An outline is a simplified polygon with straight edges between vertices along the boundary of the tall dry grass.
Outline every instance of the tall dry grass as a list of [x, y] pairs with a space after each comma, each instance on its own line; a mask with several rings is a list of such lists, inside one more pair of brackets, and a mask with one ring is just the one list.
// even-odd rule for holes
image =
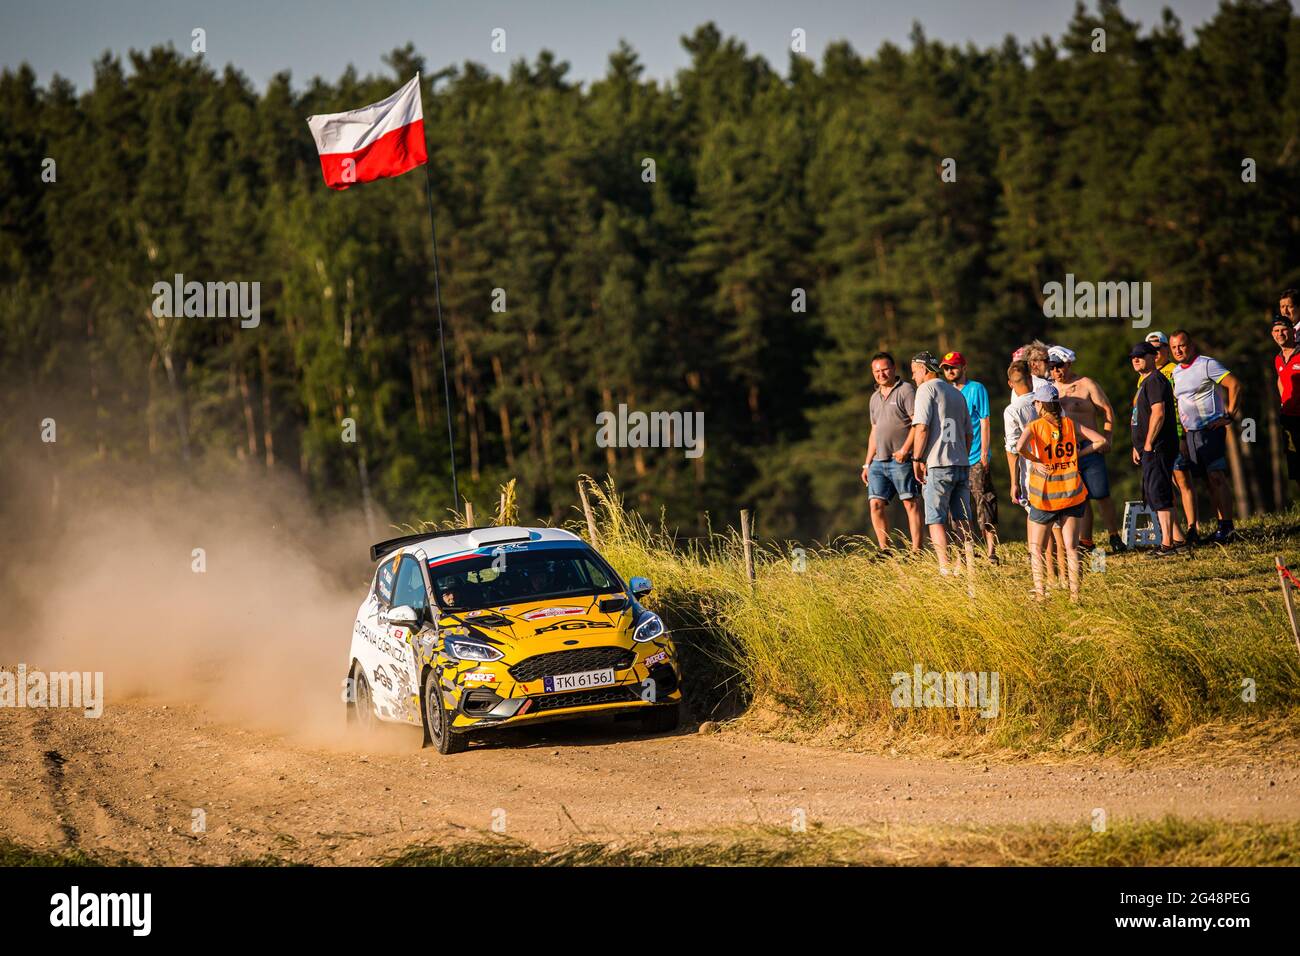
[[[1300, 708], [1300, 657], [1289, 629], [1273, 564], [1274, 553], [1299, 561], [1294, 513], [1242, 524], [1245, 541], [1228, 548], [1202, 547], [1193, 558], [1153, 560], [1141, 554], [1108, 558], [1105, 573], [1085, 572], [1082, 602], [1072, 606], [1062, 593], [1039, 605], [1034, 600], [1024, 545], [1004, 544], [1001, 568], [978, 564], [969, 577], [940, 578], [932, 557], [879, 560], [864, 541], [807, 551], [799, 571], [791, 546], [759, 548], [754, 586], [746, 579], [740, 537], [731, 529], [685, 543], [626, 508], [612, 485], [594, 488], [602, 553], [625, 575], [644, 574], [655, 581], [654, 606], [666, 614], [700, 673], [691, 687], [702, 717], [715, 708], [733, 713], [751, 701], [773, 706], [810, 725], [847, 725], [895, 739], [911, 735], [956, 737], [994, 746], [1107, 750], [1150, 746], [1217, 719], [1235, 722], [1293, 714]], [[925, 671], [996, 672], [1000, 679], [999, 716], [985, 719], [975, 708], [893, 707], [891, 674], [912, 672], [917, 664]]]

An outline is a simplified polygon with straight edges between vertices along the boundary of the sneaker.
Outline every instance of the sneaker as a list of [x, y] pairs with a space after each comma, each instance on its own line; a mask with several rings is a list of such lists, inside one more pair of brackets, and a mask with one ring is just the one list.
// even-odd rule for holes
[[1161, 545], [1152, 548], [1146, 553], [1146, 557], [1155, 559], [1168, 557], [1174, 553], [1174, 548], [1165, 545]]
[[1199, 546], [1203, 543], [1198, 531], [1195, 527], [1185, 531], [1185, 543], [1188, 548]]
[[986, 559], [989, 565], [995, 567], [1001, 565], [1001, 559], [995, 554], [991, 555], [988, 555]]
[[1129, 550], [1128, 546], [1124, 544], [1120, 535], [1112, 533], [1109, 537], [1109, 546], [1112, 553], [1121, 553]]
[[1212, 536], [1210, 540], [1216, 544], [1225, 545], [1236, 542], [1239, 539], [1235, 529], [1227, 529], [1219, 528]]
[[1092, 539], [1088, 539], [1080, 538], [1077, 548], [1077, 551], [1083, 555], [1092, 551], [1094, 547], [1094, 543]]

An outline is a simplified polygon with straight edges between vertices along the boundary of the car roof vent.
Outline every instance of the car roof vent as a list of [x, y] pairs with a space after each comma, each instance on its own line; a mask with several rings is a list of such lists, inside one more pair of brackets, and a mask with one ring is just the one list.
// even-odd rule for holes
[[477, 548], [489, 545], [516, 542], [524, 542], [530, 540], [529, 530], [521, 527], [505, 526], [476, 529], [468, 535], [468, 541], [471, 546]]

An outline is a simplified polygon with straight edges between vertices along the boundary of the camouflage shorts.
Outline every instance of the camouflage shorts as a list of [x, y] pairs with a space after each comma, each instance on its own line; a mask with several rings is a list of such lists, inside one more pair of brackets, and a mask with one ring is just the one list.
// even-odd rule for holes
[[981, 464], [970, 465], [969, 474], [970, 495], [977, 525], [982, 530], [997, 531], [998, 509], [997, 495], [993, 485], [991, 471]]

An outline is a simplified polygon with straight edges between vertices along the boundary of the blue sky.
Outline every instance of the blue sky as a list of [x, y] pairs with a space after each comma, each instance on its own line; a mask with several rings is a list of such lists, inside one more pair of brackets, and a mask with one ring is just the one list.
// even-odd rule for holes
[[[1008, 32], [1023, 40], [1061, 33], [1071, 17], [1076, 0], [689, 0], [474, 0], [467, 2], [420, 0], [221, 0], [4, 0], [0, 8], [0, 68], [30, 62], [43, 84], [57, 71], [84, 89], [92, 78], [91, 64], [105, 49], [120, 54], [169, 42], [187, 52], [194, 27], [207, 30], [207, 56], [219, 67], [232, 62], [260, 88], [277, 71], [289, 68], [299, 89], [315, 74], [333, 80], [350, 62], [362, 73], [385, 72], [381, 56], [410, 40], [433, 69], [470, 59], [500, 72], [521, 55], [531, 60], [545, 47], [570, 63], [572, 79], [590, 80], [603, 75], [608, 54], [623, 37], [637, 50], [649, 76], [668, 79], [687, 62], [679, 38], [710, 19], [784, 71], [792, 29], [806, 30], [809, 53], [819, 57], [828, 40], [847, 39], [861, 52], [873, 52], [885, 39], [905, 44], [913, 21], [919, 21], [931, 38], [987, 46], [997, 44]], [[1218, 0], [1123, 0], [1127, 15], [1150, 27], [1167, 5], [1177, 13], [1188, 36], [1217, 10]], [[494, 27], [506, 29], [507, 54], [492, 53], [489, 44]]]

